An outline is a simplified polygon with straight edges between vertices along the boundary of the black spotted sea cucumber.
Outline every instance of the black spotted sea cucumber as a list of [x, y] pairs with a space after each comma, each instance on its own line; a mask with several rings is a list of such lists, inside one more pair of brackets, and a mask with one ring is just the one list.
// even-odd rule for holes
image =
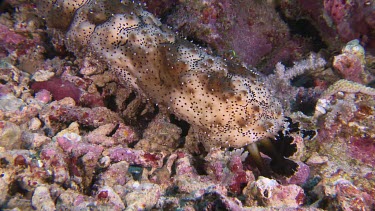
[[138, 92], [142, 93], [159, 105], [167, 108], [178, 117], [190, 123], [195, 133], [206, 148], [231, 147], [239, 148], [268, 137], [273, 137], [284, 125], [283, 111], [280, 104], [256, 77], [255, 73], [243, 66], [230, 63], [219, 57], [212, 56], [193, 44], [179, 37], [164, 26], [151, 14], [132, 1], [122, 0], [37, 0], [38, 9], [45, 17], [48, 27], [60, 33], [64, 37], [67, 48], [78, 56], [93, 55], [100, 60], [108, 63], [109, 68], [113, 71], [125, 82], [132, 85]]

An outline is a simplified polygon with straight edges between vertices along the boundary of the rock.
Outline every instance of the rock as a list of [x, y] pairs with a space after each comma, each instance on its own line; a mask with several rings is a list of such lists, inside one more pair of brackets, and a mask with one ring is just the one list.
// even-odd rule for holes
[[36, 188], [32, 197], [32, 206], [36, 209], [42, 211], [52, 211], [56, 210], [55, 204], [54, 203], [49, 192], [49, 190], [47, 187], [43, 186], [40, 186]]
[[259, 206], [264, 206], [276, 208], [288, 207], [291, 208], [297, 208], [304, 204], [305, 195], [302, 188], [294, 184], [290, 185], [280, 185], [276, 180], [270, 179], [260, 176], [257, 181], [251, 183], [244, 189], [244, 193], [246, 196], [246, 205]]
[[19, 126], [13, 123], [5, 121], [0, 121], [0, 147], [4, 147], [4, 148], [9, 150], [12, 149], [18, 149], [20, 148], [22, 143], [21, 140], [21, 131]]

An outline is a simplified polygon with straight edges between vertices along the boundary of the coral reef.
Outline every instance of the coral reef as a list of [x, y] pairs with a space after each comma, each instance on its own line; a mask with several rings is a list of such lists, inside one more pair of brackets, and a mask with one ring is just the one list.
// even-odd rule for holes
[[[9, 0], [0, 3], [0, 148], [0, 210], [268, 210], [375, 210], [375, 184], [375, 133], [375, 89], [371, 88], [374, 78], [374, 57], [371, 52], [371, 32], [351, 42], [338, 42], [341, 35], [335, 36], [335, 27], [356, 17], [363, 18], [360, 14], [342, 14], [349, 10], [369, 15], [369, 5], [352, 9], [360, 1], [324, 1], [326, 8], [325, 21], [332, 19], [332, 24], [326, 33], [316, 25], [325, 41], [334, 40], [335, 52], [317, 49], [321, 52], [289, 57], [298, 43], [290, 44], [297, 38], [290, 18], [295, 16], [296, 8], [287, 7], [295, 1], [247, 1], [234, 4], [225, 0], [206, 1], [144, 0], [139, 2], [100, 0]], [[144, 4], [165, 22], [192, 21], [187, 27], [199, 26], [208, 29], [200, 41], [208, 49], [197, 46], [176, 34], [143, 8]], [[221, 55], [228, 48], [220, 40], [210, 40], [213, 36], [229, 32], [243, 39], [255, 35], [248, 43], [260, 47], [251, 49], [241, 40], [227, 39], [239, 48], [223, 57], [237, 57], [230, 61], [214, 56], [209, 47]], [[255, 51], [248, 56], [266, 62], [261, 70], [269, 75], [257, 74], [241, 63], [240, 53]], [[324, 3], [299, 0], [297, 5], [311, 9]], [[225, 20], [237, 21], [244, 27], [230, 28], [236, 24]], [[196, 8], [181, 15], [175, 13], [188, 8]], [[368, 25], [372, 18], [368, 16], [362, 25]], [[297, 52], [306, 52], [311, 49], [305, 46]], [[244, 19], [247, 11], [252, 19]], [[278, 21], [276, 25], [269, 24], [270, 20]], [[235, 17], [227, 16], [235, 12], [239, 11]], [[281, 22], [279, 14], [288, 25]], [[306, 9], [299, 12], [306, 15]], [[309, 11], [319, 14], [323, 11]], [[271, 46], [276, 48], [265, 52]]]
[[[321, 204], [325, 200], [336, 200], [335, 204], [328, 204], [328, 209], [359, 209], [370, 210], [374, 205], [374, 178], [372, 177], [373, 167], [375, 160], [373, 155], [374, 145], [374, 134], [372, 133], [374, 126], [374, 99], [375, 89], [369, 88], [357, 83], [343, 80], [337, 82], [324, 92], [317, 105], [314, 120], [319, 128], [319, 132], [316, 138], [315, 148], [319, 154], [310, 157], [311, 160], [318, 160], [320, 155], [325, 157], [321, 164], [312, 168], [313, 174], [318, 174], [323, 178], [313, 192], [321, 197]], [[352, 197], [358, 192], [357, 199]], [[342, 181], [345, 178], [346, 182]]]

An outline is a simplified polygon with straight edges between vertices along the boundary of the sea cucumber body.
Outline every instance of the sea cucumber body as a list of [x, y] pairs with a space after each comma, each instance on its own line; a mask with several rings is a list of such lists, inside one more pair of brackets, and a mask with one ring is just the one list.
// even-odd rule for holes
[[[202, 49], [187, 41], [179, 38], [149, 13], [143, 10], [136, 4], [130, 1], [92, 0], [81, 1], [71, 0], [58, 0], [50, 4], [48, 0], [39, 0], [38, 5], [39, 10], [45, 9], [47, 25], [51, 28], [61, 31], [65, 37], [67, 48], [79, 56], [83, 56], [89, 52], [101, 60], [107, 62], [110, 69], [118, 74], [120, 79], [131, 85], [159, 105], [168, 108], [175, 115], [191, 124], [199, 139], [207, 148], [224, 147], [234, 147], [239, 148], [264, 138], [273, 136], [283, 127], [283, 113], [280, 104], [264, 86], [256, 78], [256, 74], [243, 66], [230, 63], [219, 57], [215, 57], [208, 54]], [[71, 18], [69, 24], [57, 23], [59, 12], [61, 16]]]

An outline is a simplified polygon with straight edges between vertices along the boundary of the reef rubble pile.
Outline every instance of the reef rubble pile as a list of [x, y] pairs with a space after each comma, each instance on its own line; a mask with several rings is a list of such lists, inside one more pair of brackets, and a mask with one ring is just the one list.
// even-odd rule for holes
[[[331, 210], [375, 210], [375, 91], [374, 87], [375, 59], [373, 52], [373, 28], [371, 14], [375, 14], [374, 1], [345, 3], [337, 1], [264, 1], [247, 0], [234, 4], [227, 0], [197, 1], [164, 0], [160, 1], [100, 0], [7, 0], [0, 4], [0, 191], [0, 210]], [[303, 13], [304, 21], [317, 29], [300, 35], [293, 4]], [[359, 13], [343, 16], [335, 5]], [[316, 19], [322, 10], [312, 11], [308, 8], [324, 8], [325, 22]], [[365, 21], [362, 28], [354, 28], [356, 16]]]

